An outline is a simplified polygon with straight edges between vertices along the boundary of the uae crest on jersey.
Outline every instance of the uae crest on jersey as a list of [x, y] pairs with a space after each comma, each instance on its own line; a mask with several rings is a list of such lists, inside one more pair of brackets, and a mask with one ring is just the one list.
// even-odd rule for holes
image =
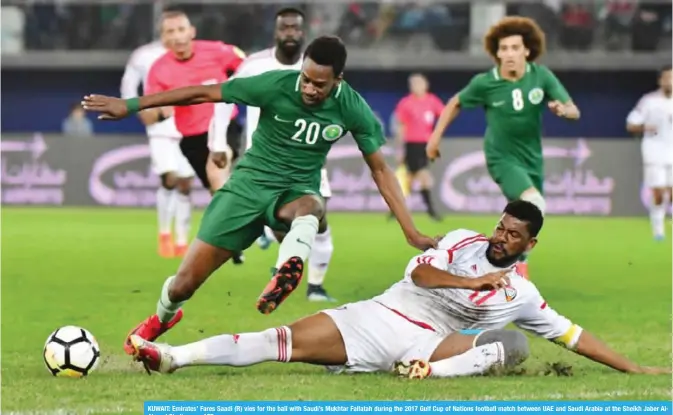
[[323, 139], [330, 142], [338, 140], [343, 134], [343, 129], [341, 126], [334, 124], [326, 126], [323, 130], [322, 135]]
[[507, 302], [511, 302], [515, 299], [517, 295], [517, 291], [514, 287], [510, 286], [505, 286], [507, 287], [504, 287], [505, 298]]
[[544, 97], [544, 91], [540, 88], [536, 87], [529, 92], [528, 97], [530, 102], [535, 105], [539, 104], [543, 101]]

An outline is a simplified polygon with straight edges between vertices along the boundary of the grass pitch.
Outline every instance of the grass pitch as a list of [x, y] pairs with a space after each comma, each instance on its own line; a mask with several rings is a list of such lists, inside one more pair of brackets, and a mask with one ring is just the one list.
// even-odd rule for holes
[[[306, 365], [270, 363], [248, 368], [190, 368], [169, 376], [148, 376], [122, 352], [123, 337], [135, 324], [154, 311], [163, 280], [177, 269], [180, 260], [160, 259], [155, 253], [155, 213], [148, 210], [42, 209], [2, 209], [2, 414], [54, 413], [142, 413], [143, 400], [389, 400], [420, 399], [443, 400], [471, 399], [484, 400], [671, 400], [671, 378], [624, 375], [574, 355], [538, 338], [531, 341], [532, 357], [525, 363], [526, 374], [516, 376], [437, 379], [415, 382], [384, 375], [331, 375], [321, 368]], [[532, 277], [550, 305], [640, 364], [666, 366], [671, 364], [671, 242], [653, 242], [646, 219], [612, 219], [549, 217], [530, 263]], [[225, 332], [254, 331], [288, 323], [327, 306], [306, 301], [303, 287], [272, 315], [263, 316], [255, 310], [255, 300], [269, 278], [269, 267], [274, 263], [277, 246], [263, 252], [255, 246], [248, 250], [245, 266], [224, 265], [186, 306], [185, 320], [162, 339], [170, 343], [182, 343]], [[342, 303], [376, 295], [400, 278], [413, 249], [407, 246], [396, 224], [387, 222], [383, 215], [332, 214], [331, 221], [336, 249], [325, 285]], [[80, 325], [92, 331], [101, 345], [103, 358], [98, 370], [85, 380], [53, 378], [44, 367], [41, 354], [45, 339], [54, 328], [69, 324]], [[419, 217], [419, 228], [431, 235], [462, 227], [489, 233], [497, 217], [450, 217], [438, 225]], [[547, 363], [562, 362], [572, 366], [572, 377], [544, 374]]]

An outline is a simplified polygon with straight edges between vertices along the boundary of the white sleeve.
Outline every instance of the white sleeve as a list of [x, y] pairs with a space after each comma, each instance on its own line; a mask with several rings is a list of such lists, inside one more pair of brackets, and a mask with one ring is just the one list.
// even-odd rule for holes
[[430, 249], [412, 258], [409, 262], [405, 272], [405, 280], [411, 280], [411, 274], [417, 266], [424, 264], [430, 265], [440, 270], [447, 271], [449, 266], [449, 256], [446, 250]]
[[134, 98], [138, 96], [138, 91], [140, 86], [143, 81], [143, 75], [141, 70], [134, 64], [134, 56], [131, 56], [125, 68], [120, 87], [121, 97], [124, 99]]
[[227, 142], [227, 132], [231, 120], [231, 116], [235, 105], [222, 102], [218, 103], [215, 103], [213, 117], [209, 131], [208, 143], [208, 147], [211, 152], [230, 152], [231, 150]]
[[638, 103], [631, 111], [628, 115], [626, 120], [627, 124], [634, 125], [642, 125], [645, 123], [645, 119], [647, 108], [647, 101], [646, 97], [642, 97]]
[[[234, 108], [234, 104], [222, 102], [216, 104], [215, 102], [213, 118], [211, 122], [211, 127], [209, 131], [209, 141], [208, 139], [209, 150], [213, 152], [230, 152], [231, 150], [227, 142], [227, 131], [231, 122], [231, 118]], [[238, 69], [228, 80], [244, 76], [246, 65], [245, 59]]]
[[521, 309], [517, 318], [514, 322], [515, 325], [522, 329], [541, 337], [554, 342], [570, 349], [574, 348], [582, 331], [582, 328], [574, 324], [567, 318], [561, 315], [551, 308], [541, 296], [538, 290], [534, 288], [534, 293]]

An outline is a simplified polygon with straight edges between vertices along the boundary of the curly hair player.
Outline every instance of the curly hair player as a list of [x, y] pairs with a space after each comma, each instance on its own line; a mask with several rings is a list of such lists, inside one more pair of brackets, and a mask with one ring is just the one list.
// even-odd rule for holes
[[[288, 325], [259, 332], [216, 336], [193, 343], [175, 347], [150, 343], [137, 336], [130, 336], [138, 357], [148, 370], [170, 373], [182, 367], [204, 365], [246, 366], [269, 361], [306, 363], [329, 366], [332, 371], [361, 372], [395, 371], [399, 375], [412, 378], [468, 376], [484, 373], [498, 366], [514, 366], [526, 359], [529, 353], [527, 337], [520, 332], [503, 329], [510, 323], [604, 365], [626, 373], [669, 374], [671, 368], [648, 368], [639, 366], [613, 351], [586, 330], [555, 311], [547, 304], [533, 283], [511, 269], [522, 253], [534, 247], [543, 222], [541, 211], [532, 203], [520, 200], [509, 203], [490, 238], [472, 231], [462, 229], [449, 232], [439, 243], [438, 249], [431, 249], [411, 259], [402, 279], [382, 294], [370, 299], [323, 311]], [[474, 327], [486, 329], [475, 335], [459, 332]]]
[[[542, 114], [546, 105], [557, 116], [571, 120], [580, 119], [580, 112], [561, 83], [547, 67], [534, 63], [545, 51], [545, 35], [533, 20], [521, 17], [506, 17], [489, 29], [484, 40], [486, 50], [495, 61], [497, 65], [485, 73], [476, 74], [464, 89], [450, 99], [440, 117], [426, 148], [427, 155], [431, 161], [439, 157], [439, 147], [444, 131], [457, 116], [461, 108], [484, 107], [487, 125], [484, 147], [488, 172], [508, 200], [525, 200], [535, 204], [544, 214], [546, 207], [544, 197], [544, 164], [541, 141], [542, 131]], [[520, 271], [528, 278], [528, 272], [524, 255]]]
[[[280, 245], [275, 274], [258, 299], [257, 309], [266, 315], [278, 307], [299, 284], [303, 275], [304, 267], [319, 229], [324, 229], [324, 202], [319, 193], [321, 170], [331, 146], [350, 131], [372, 173], [373, 179], [386, 202], [394, 213], [409, 244], [421, 250], [437, 246], [437, 240], [420, 233], [416, 228], [395, 176], [385, 161], [380, 149], [385, 142], [381, 126], [365, 100], [342, 79], [347, 53], [344, 44], [336, 37], [324, 36], [316, 39], [307, 47], [301, 70], [277, 70], [255, 76], [233, 79], [222, 84], [190, 86], [128, 100], [98, 95], [86, 95], [82, 104], [86, 110], [102, 113], [98, 119], [118, 119], [147, 108], [195, 105], [206, 102], [224, 102], [259, 107], [261, 111], [252, 146], [239, 161], [226, 184], [216, 192], [204, 215], [197, 237], [190, 246], [175, 276], [169, 277], [164, 284], [157, 307], [157, 312], [138, 325], [131, 333], [151, 342], [180, 321], [183, 315], [182, 306], [210, 276], [236, 252], [245, 251], [262, 232], [265, 225], [287, 234]], [[134, 349], [127, 338], [124, 350], [131, 355]]]

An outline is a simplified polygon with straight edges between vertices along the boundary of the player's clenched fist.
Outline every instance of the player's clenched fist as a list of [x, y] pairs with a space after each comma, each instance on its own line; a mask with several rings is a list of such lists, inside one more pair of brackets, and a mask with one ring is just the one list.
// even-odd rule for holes
[[126, 100], [119, 98], [111, 97], [100, 95], [86, 95], [81, 103], [82, 107], [87, 111], [100, 113], [97, 119], [104, 120], [115, 120], [123, 118], [129, 115], [129, 112]]
[[510, 280], [507, 274], [511, 271], [508, 269], [506, 270], [502, 270], [495, 272], [486, 274], [480, 277], [471, 280], [472, 289], [478, 291], [484, 291], [497, 290], [505, 287], [510, 284]]

